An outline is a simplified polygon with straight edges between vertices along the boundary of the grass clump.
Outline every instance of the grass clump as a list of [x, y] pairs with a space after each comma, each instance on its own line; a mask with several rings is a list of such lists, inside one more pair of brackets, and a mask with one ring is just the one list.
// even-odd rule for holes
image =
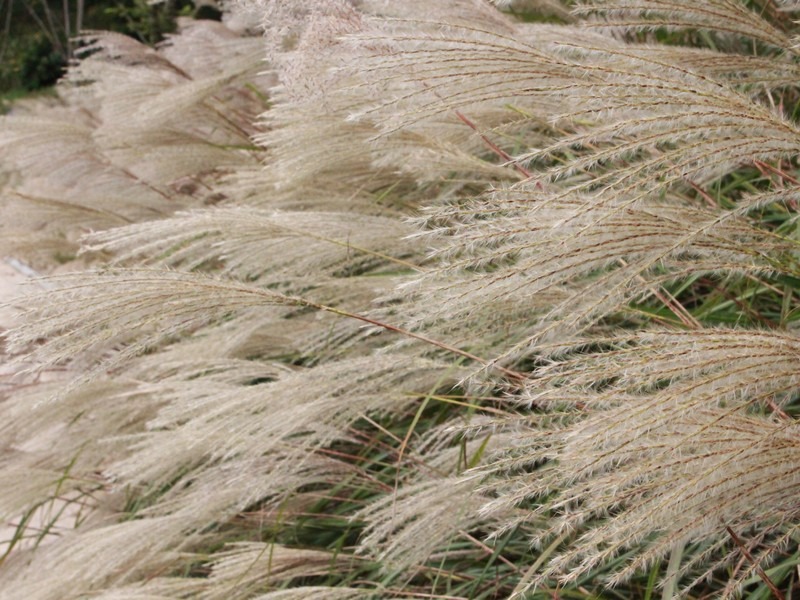
[[[40, 280], [45, 289], [25, 299], [26, 321], [6, 336], [20, 374], [2, 402], [0, 510], [24, 540], [34, 507], [82, 498], [85, 518], [61, 536], [42, 536], [35, 549], [16, 542], [0, 567], [0, 596], [34, 598], [608, 598], [789, 598], [797, 586], [798, 357], [798, 101], [794, 6], [752, 6], [732, 0], [673, 3], [600, 0], [573, 5], [477, 2], [293, 2], [241, 1], [220, 22], [189, 22], [157, 50], [115, 34], [100, 34], [59, 87], [63, 105], [1, 121], [0, 152], [4, 167], [2, 250], [46, 264], [58, 256], [81, 256], [87, 270]], [[60, 370], [55, 382], [43, 383], [36, 369]]]

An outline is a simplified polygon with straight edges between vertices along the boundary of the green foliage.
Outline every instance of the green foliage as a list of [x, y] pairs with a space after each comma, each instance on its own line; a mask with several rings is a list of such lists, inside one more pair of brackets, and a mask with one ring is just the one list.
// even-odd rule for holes
[[37, 34], [26, 41], [24, 49], [20, 52], [19, 61], [18, 75], [22, 85], [25, 89], [30, 91], [54, 85], [59, 78], [64, 74], [66, 67], [66, 60], [64, 56], [55, 50], [51, 42], [42, 34]]
[[[65, 51], [69, 44], [64, 26], [64, 2], [51, 1], [44, 4], [28, 3], [27, 9], [23, 3], [14, 0], [0, 5], [0, 24], [7, 22], [12, 25], [0, 43], [0, 95], [7, 101], [31, 91], [53, 86], [65, 71], [68, 58]], [[144, 0], [126, 0], [122, 2], [93, 2], [87, 4], [81, 27], [85, 30], [108, 30], [127, 34], [147, 44], [153, 45], [163, 40], [165, 35], [174, 31], [177, 16], [193, 16], [194, 4], [188, 0], [178, 0], [153, 4]], [[75, 3], [67, 3], [70, 21], [77, 19]], [[74, 36], [78, 33], [71, 29], [70, 34]], [[54, 41], [58, 41], [59, 47], [54, 46]]]
[[44, 34], [34, 33], [28, 36], [10, 40], [6, 53], [6, 58], [0, 65], [0, 91], [6, 91], [2, 95], [6, 100], [11, 99], [9, 95], [12, 90], [31, 91], [54, 85], [57, 80], [62, 76], [66, 68], [66, 60], [64, 56], [55, 50], [51, 42]]
[[109, 29], [131, 36], [147, 44], [153, 45], [163, 40], [165, 35], [175, 30], [175, 19], [178, 14], [191, 14], [192, 4], [188, 1], [177, 3], [172, 1], [168, 2], [151, 3], [146, 0], [127, 0], [123, 2], [116, 2], [104, 9], [104, 14], [109, 17], [112, 25]]

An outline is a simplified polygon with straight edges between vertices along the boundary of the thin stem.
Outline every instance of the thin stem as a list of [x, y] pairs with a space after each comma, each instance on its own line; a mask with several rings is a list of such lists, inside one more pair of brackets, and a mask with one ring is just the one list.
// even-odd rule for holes
[[522, 175], [529, 180], [532, 176], [531, 172], [526, 169], [516, 162], [512, 157], [493, 142], [484, 134], [480, 132], [478, 128], [474, 123], [458, 110], [454, 112], [460, 120], [477, 133], [484, 143], [496, 154], [508, 162]]
[[527, 379], [523, 374], [506, 368], [500, 365], [491, 362], [476, 355], [445, 343], [411, 331], [355, 313], [298, 298], [292, 298], [296, 303], [327, 312], [350, 318], [394, 332], [423, 342], [476, 362], [484, 366], [495, 368], [507, 376], [517, 381], [523, 381]]
[[771, 580], [755, 558], [751, 554], [739, 536], [735, 533], [731, 527], [726, 525], [725, 529], [743, 554], [753, 565], [758, 575], [770, 590], [776, 599], [781, 600], [785, 600], [785, 596], [782, 593]]
[[71, 45], [71, 34], [70, 15], [70, 11], [69, 0], [62, 0], [63, 15], [64, 21], [64, 27], [66, 43], [66, 57], [67, 59], [71, 58], [72, 54]]

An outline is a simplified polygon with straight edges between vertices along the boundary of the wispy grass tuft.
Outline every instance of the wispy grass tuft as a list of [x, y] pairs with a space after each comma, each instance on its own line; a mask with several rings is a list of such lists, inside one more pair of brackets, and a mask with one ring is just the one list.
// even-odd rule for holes
[[548, 2], [242, 0], [227, 7], [224, 23], [190, 22], [156, 50], [115, 34], [91, 33], [84, 54], [59, 86], [60, 103], [5, 117], [0, 123], [0, 245], [49, 273], [38, 291], [16, 301], [26, 318], [4, 336], [15, 374], [0, 400], [0, 515], [12, 531], [0, 561], [0, 600], [382, 598], [789, 598], [796, 594], [800, 431], [798, 206], [800, 142], [796, 6], [720, 0]]

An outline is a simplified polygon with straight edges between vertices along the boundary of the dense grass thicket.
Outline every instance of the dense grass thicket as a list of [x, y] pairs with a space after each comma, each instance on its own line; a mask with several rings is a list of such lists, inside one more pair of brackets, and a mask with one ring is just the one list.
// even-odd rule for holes
[[800, 593], [800, 370], [798, 225], [800, 128], [800, 4], [770, 0], [588, 0], [578, 3], [465, 0], [240, 0], [227, 6], [223, 22], [179, 20], [179, 30], [154, 48], [117, 33], [95, 33], [57, 88], [62, 101], [0, 118], [0, 251], [55, 275], [32, 282], [20, 325], [5, 335], [5, 351], [17, 374], [0, 389], [0, 518], [13, 526], [0, 558], [0, 598], [12, 600], [317, 599], [385, 598], [502, 599], [790, 598]]

